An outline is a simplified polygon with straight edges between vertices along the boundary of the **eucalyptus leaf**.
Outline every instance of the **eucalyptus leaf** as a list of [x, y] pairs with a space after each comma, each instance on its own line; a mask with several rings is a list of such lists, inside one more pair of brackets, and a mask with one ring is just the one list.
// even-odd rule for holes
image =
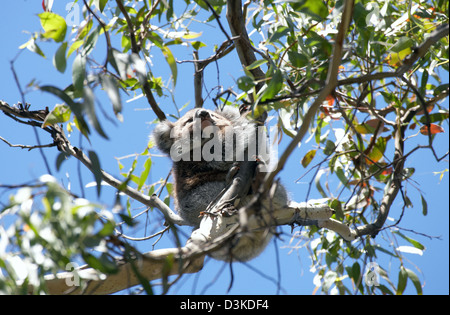
[[44, 12], [39, 14], [38, 14], [41, 24], [45, 31], [43, 35], [46, 38], [51, 38], [57, 42], [61, 42], [65, 39], [67, 28], [66, 22], [64, 18], [55, 13], [49, 12]]
[[90, 161], [91, 161], [92, 169], [97, 186], [97, 195], [100, 196], [101, 188], [102, 176], [102, 172], [100, 164], [100, 161], [97, 155], [94, 151], [89, 151], [88, 154]]

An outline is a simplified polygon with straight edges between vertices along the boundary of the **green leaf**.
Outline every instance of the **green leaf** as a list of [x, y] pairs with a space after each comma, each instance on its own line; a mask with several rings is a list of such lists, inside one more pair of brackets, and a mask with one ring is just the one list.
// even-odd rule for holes
[[189, 40], [197, 38], [201, 36], [203, 32], [195, 33], [197, 32], [189, 32], [185, 33], [182, 37], [184, 39]]
[[167, 46], [163, 46], [161, 49], [164, 56], [167, 62], [168, 63], [172, 73], [173, 81], [174, 85], [176, 85], [177, 79], [177, 64], [175, 59], [171, 51]]
[[422, 72], [421, 84], [419, 90], [419, 91], [421, 95], [425, 95], [426, 93], [426, 87], [429, 76], [427, 69], [424, 69], [423, 74]]
[[304, 13], [310, 16], [314, 19], [318, 21], [321, 21], [325, 19], [328, 15], [328, 11], [327, 7], [323, 1], [319, 0], [298, 0], [291, 2], [291, 5], [294, 10], [300, 12]]
[[323, 198], [327, 198], [328, 197], [326, 193], [320, 183], [320, 180], [321, 176], [325, 173], [319, 171], [316, 176], [314, 180], [315, 182], [316, 187], [318, 191], [322, 196]]
[[67, 25], [64, 18], [54, 13], [50, 12], [45, 12], [38, 14], [41, 24], [45, 31], [43, 37], [47, 38], [51, 38], [57, 42], [62, 42], [65, 37], [67, 29]]
[[275, 42], [281, 38], [285, 38], [286, 36], [290, 31], [290, 30], [288, 27], [284, 26], [277, 26], [272, 34], [269, 33], [268, 43], [269, 42], [273, 43]]
[[282, 88], [283, 84], [283, 80], [281, 71], [278, 68], [274, 71], [269, 70], [268, 74], [272, 73], [269, 83], [263, 93], [261, 97], [261, 101], [263, 102], [270, 99], [274, 98], [277, 94]]
[[399, 258], [397, 257], [399, 256], [386, 249], [382, 247], [378, 244], [377, 244], [373, 246], [375, 249], [386, 254], [395, 258]]
[[327, 155], [330, 155], [334, 153], [336, 147], [335, 146], [334, 142], [330, 140], [327, 140], [326, 143], [324, 150], [323, 148], [323, 153]]
[[115, 49], [110, 49], [108, 52], [108, 61], [114, 68], [120, 76], [122, 80], [126, 81], [136, 74], [142, 86], [147, 82], [147, 71], [145, 62], [140, 58], [138, 54], [132, 53], [131, 54], [121, 53]]
[[106, 5], [108, 0], [94, 0], [94, 3], [96, 7], [101, 11], [99, 12], [103, 12], [103, 11]]
[[344, 186], [348, 188], [349, 186], [349, 181], [345, 174], [344, 169], [340, 166], [339, 166], [335, 168], [335, 173], [339, 179], [340, 181]]
[[75, 89], [82, 91], [83, 90], [84, 82], [86, 75], [86, 56], [81, 53], [76, 56], [74, 61], [73, 63], [72, 74], [72, 78], [73, 84]]
[[68, 57], [75, 51], [80, 47], [83, 45], [84, 41], [82, 40], [78, 40], [74, 42], [73, 42], [69, 49], [68, 54], [67, 52], [67, 57]]
[[153, 291], [152, 289], [151, 282], [148, 281], [148, 279], [141, 275], [141, 269], [136, 266], [136, 260], [134, 260], [130, 259], [130, 264], [133, 274], [139, 281], [146, 293], [146, 294], [151, 295], [153, 295]]
[[398, 295], [402, 295], [406, 287], [408, 276], [406, 269], [402, 266], [401, 265], [398, 277], [398, 284], [396, 294]]
[[[430, 114], [428, 115], [429, 121], [430, 123], [441, 122], [449, 118], [449, 113], [441, 112], [443, 113], [436, 113]], [[425, 125], [428, 121], [426, 115], [425, 115], [420, 118], [420, 122]]]
[[350, 268], [346, 268], [347, 272], [352, 280], [355, 286], [358, 285], [358, 288], [362, 294], [364, 290], [363, 287], [363, 282], [361, 268], [359, 263], [357, 262], [355, 262], [352, 266], [350, 270]]
[[109, 75], [105, 74], [100, 74], [100, 81], [104, 91], [106, 92], [113, 106], [113, 110], [116, 116], [120, 121], [122, 120], [122, 116], [120, 114], [122, 110], [122, 105], [118, 84], [116, 80], [116, 79]]
[[121, 222], [122, 220], [127, 226], [132, 227], [137, 225], [138, 223], [138, 222], [134, 220], [132, 216], [125, 214], [119, 213], [119, 217], [121, 218]]
[[253, 79], [247, 76], [242, 76], [237, 80], [238, 88], [245, 92], [249, 91], [251, 89], [255, 86]]
[[66, 57], [66, 51], [68, 46], [67, 42], [63, 42], [56, 52], [53, 59], [53, 63], [55, 67], [59, 72], [64, 73], [66, 69], [67, 64]]
[[115, 226], [116, 226], [114, 222], [108, 221], [103, 225], [103, 226], [101, 230], [97, 233], [97, 237], [98, 236], [102, 238], [112, 235], [114, 232]]
[[144, 166], [144, 170], [141, 174], [139, 178], [138, 186], [138, 190], [140, 190], [145, 183], [145, 182], [147, 179], [151, 168], [152, 162], [151, 158], [149, 158], [145, 161]]
[[305, 169], [308, 166], [315, 156], [317, 151], [318, 150], [310, 150], [303, 158], [301, 162], [302, 165]]
[[301, 68], [309, 64], [309, 59], [303, 54], [293, 51], [290, 51], [287, 53], [289, 61], [294, 67]]
[[67, 122], [70, 119], [71, 113], [70, 107], [66, 105], [60, 104], [55, 106], [53, 110], [48, 114], [44, 121], [42, 125], [43, 128], [54, 124]]
[[422, 285], [419, 278], [412, 270], [405, 268], [407, 274], [409, 279], [412, 281], [416, 289], [416, 291], [418, 295], [422, 295], [423, 293], [422, 289]]
[[381, 284], [377, 287], [383, 294], [388, 295], [393, 295], [393, 292], [388, 288], [386, 286], [382, 284]]
[[433, 94], [435, 96], [437, 96], [441, 94], [441, 93], [449, 88], [449, 83], [444, 83], [446, 84], [443, 84], [434, 89]]
[[36, 53], [41, 56], [45, 58], [46, 58], [45, 54], [43, 52], [40, 48], [36, 43], [34, 38], [31, 38], [29, 41], [19, 46], [19, 49], [23, 49], [26, 48], [32, 52]]
[[428, 212], [428, 208], [427, 203], [424, 197], [422, 196], [424, 195], [421, 195], [422, 209], [423, 215], [426, 216]]
[[330, 208], [334, 210], [336, 219], [341, 220], [345, 219], [344, 218], [344, 214], [342, 209], [342, 205], [340, 201], [337, 199], [333, 199], [330, 204]]
[[106, 254], [104, 253], [98, 258], [91, 254], [84, 252], [82, 256], [83, 256], [83, 258], [89, 266], [103, 273], [108, 274], [113, 274], [117, 272], [118, 270], [116, 263]]
[[83, 41], [83, 39], [87, 36], [93, 25], [93, 19], [90, 19], [88, 23], [84, 24], [81, 29], [78, 30], [78, 35], [77, 37], [78, 41], [84, 42]]
[[123, 34], [121, 41], [121, 47], [123, 47], [123, 51], [126, 52], [128, 52], [131, 48], [131, 40], [128, 34]]
[[415, 172], [415, 168], [404, 168], [402, 172], [403, 177], [404, 176], [403, 180], [405, 180], [411, 177]]
[[86, 85], [83, 90], [83, 98], [84, 100], [83, 104], [83, 108], [87, 115], [91, 123], [99, 134], [106, 139], [108, 139], [107, 135], [104, 132], [101, 126], [95, 111], [95, 96], [91, 88], [87, 85]]
[[113, 67], [120, 76], [122, 80], [127, 80], [127, 73], [129, 66], [128, 61], [127, 63], [128, 58], [128, 54], [121, 53], [117, 50], [113, 48], [108, 50], [108, 61]]
[[206, 47], [207, 45], [202, 42], [198, 41], [192, 41], [194, 42], [190, 42], [192, 46], [195, 50], [199, 50], [202, 47]]
[[260, 59], [262, 60], [257, 60], [250, 65], [246, 67], [248, 71], [249, 70], [252, 70], [257, 68], [266, 63], [267, 63], [267, 60], [265, 59]]
[[104, 31], [102, 26], [100, 25], [98, 25], [88, 37], [87, 37], [85, 42], [84, 43], [84, 47], [82, 51], [85, 57], [86, 56], [90, 54], [94, 48], [97, 42], [100, 35]]
[[400, 236], [411, 244], [416, 248], [421, 250], [425, 250], [425, 246], [420, 243], [417, 241], [406, 236], [400, 232], [398, 231], [396, 231], [392, 233], [394, 233]]
[[414, 41], [411, 38], [407, 37], [402, 37], [395, 41], [397, 42], [391, 47], [391, 51], [393, 52], [400, 53], [400, 52], [412, 47], [414, 45]]
[[71, 156], [66, 153], [62, 152], [58, 155], [58, 156], [56, 160], [56, 167], [57, 171], [59, 171], [61, 166], [63, 162], [67, 160], [67, 159]]
[[369, 158], [371, 162], [377, 162], [382, 158], [386, 148], [386, 144], [387, 144], [386, 138], [382, 137], [379, 137], [376, 142], [372, 149], [368, 155], [368, 159]]
[[102, 172], [99, 159], [97, 155], [94, 151], [88, 151], [88, 155], [92, 165], [92, 170], [97, 186], [97, 195], [100, 196], [101, 188], [102, 176]]
[[78, 129], [82, 132], [87, 139], [90, 132], [89, 128], [82, 114], [82, 105], [73, 101], [71, 97], [66, 93], [60, 89], [56, 87], [52, 86], [39, 86], [42, 91], [48, 92], [58, 97], [66, 103], [70, 108], [72, 112], [75, 116], [74, 120], [76, 124]]

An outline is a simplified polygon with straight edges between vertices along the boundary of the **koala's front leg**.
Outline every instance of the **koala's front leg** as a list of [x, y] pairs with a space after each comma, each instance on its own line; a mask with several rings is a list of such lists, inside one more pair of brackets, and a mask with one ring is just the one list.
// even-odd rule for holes
[[[238, 172], [240, 168], [240, 162], [234, 162], [226, 175], [225, 182], [225, 187], [208, 206], [206, 210], [203, 214], [218, 215], [211, 212], [211, 211], [217, 204], [221, 198], [232, 184], [233, 180], [235, 176]], [[237, 209], [236, 208], [240, 201], [240, 199], [237, 195], [234, 200], [223, 200], [221, 204], [217, 208], [222, 215], [230, 216], [236, 213]]]

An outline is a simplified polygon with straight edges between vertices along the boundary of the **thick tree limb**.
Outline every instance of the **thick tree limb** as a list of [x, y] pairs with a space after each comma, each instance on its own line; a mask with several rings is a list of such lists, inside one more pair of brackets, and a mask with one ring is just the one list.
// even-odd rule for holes
[[[240, 224], [238, 216], [213, 216], [205, 215], [198, 229], [194, 231], [184, 247], [157, 250], [146, 253], [130, 261], [125, 262], [119, 259], [120, 264], [118, 273], [106, 276], [102, 276], [92, 268], [82, 267], [73, 272], [64, 272], [53, 275], [49, 275], [45, 277], [47, 287], [49, 294], [111, 294], [140, 284], [143, 279], [149, 281], [173, 275], [181, 275], [189, 273], [196, 273], [202, 269], [204, 260], [206, 254], [220, 247], [225, 241], [239, 230]], [[260, 215], [263, 215], [263, 220], [278, 225], [292, 224], [299, 221], [304, 222], [305, 218], [312, 222], [332, 228], [337, 232], [341, 232], [343, 236], [351, 233], [348, 227], [337, 221], [329, 219], [333, 213], [328, 206], [321, 204], [291, 203], [288, 207], [271, 211], [258, 212], [258, 215], [252, 215], [247, 226], [248, 230], [260, 228]], [[80, 280], [82, 279], [87, 281], [84, 285]]]
[[[185, 247], [180, 249], [174, 248], [157, 250], [143, 254], [139, 257], [129, 262], [122, 262], [117, 273], [112, 275], [100, 275], [95, 269], [83, 267], [73, 272], [65, 272], [54, 275], [49, 275], [45, 277], [47, 289], [49, 294], [93, 294], [98, 295], [114, 293], [140, 284], [142, 280], [149, 281], [176, 274], [182, 274], [195, 273], [201, 270], [203, 266], [204, 254], [189, 254], [189, 248]], [[88, 281], [83, 285], [82, 280]], [[171, 268], [167, 268], [170, 264]]]
[[[256, 59], [254, 52], [249, 39], [247, 31], [245, 27], [245, 19], [243, 15], [242, 6], [241, 0], [227, 0], [227, 11], [226, 15], [231, 32], [233, 37], [235, 37], [235, 44], [238, 56], [243, 67], [251, 65]], [[255, 79], [259, 81], [265, 77], [265, 73], [258, 67], [257, 68], [250, 70]], [[258, 91], [262, 86], [261, 82], [257, 87]]]

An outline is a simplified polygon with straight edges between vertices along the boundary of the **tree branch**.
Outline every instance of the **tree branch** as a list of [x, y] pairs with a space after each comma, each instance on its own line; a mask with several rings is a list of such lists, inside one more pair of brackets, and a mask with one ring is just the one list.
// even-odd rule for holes
[[133, 53], [139, 54], [140, 50], [141, 50], [136, 41], [136, 37], [133, 25], [133, 23], [130, 18], [121, 0], [116, 0], [117, 6], [124, 16], [125, 20], [126, 20], [129, 32], [129, 36], [131, 43], [131, 48]]
[[[163, 202], [155, 195], [150, 197], [127, 185], [122, 185], [122, 182], [103, 170], [101, 172], [102, 180], [115, 188], [120, 190], [130, 197], [150, 207], [154, 207], [160, 210], [166, 218], [169, 223], [180, 225], [186, 225], [183, 219], [174, 212]], [[71, 145], [71, 144], [65, 135], [61, 127], [57, 125], [53, 125], [45, 128], [45, 130], [51, 134], [57, 148], [68, 155], [73, 156], [86, 166], [94, 174], [94, 168], [90, 159], [79, 149]], [[31, 119], [35, 120], [28, 123], [33, 126], [41, 126], [49, 111], [32, 111], [22, 110], [9, 106], [6, 102], [0, 101], [0, 110], [6, 113], [10, 117], [18, 117]]]
[[16, 144], [12, 144], [2, 137], [0, 135], [0, 140], [1, 140], [11, 147], [18, 147], [24, 149], [28, 149], [28, 151], [30, 151], [34, 149], [39, 148], [52, 147], [57, 145], [55, 143], [51, 143], [46, 145], [33, 145], [35, 146], [28, 145]]
[[[409, 122], [414, 117], [415, 112], [408, 113], [402, 118], [398, 113], [394, 135], [395, 143], [395, 150], [393, 162], [394, 170], [389, 186], [385, 191], [380, 207], [378, 216], [373, 223], [360, 226], [356, 228], [356, 236], [368, 235], [375, 236], [382, 228], [387, 218], [391, 206], [401, 188], [401, 183], [404, 177], [403, 173], [404, 165], [404, 141], [405, 131]], [[402, 75], [411, 68], [415, 62], [425, 55], [429, 48], [437, 41], [441, 38], [449, 34], [449, 24], [440, 27], [431, 34], [424, 43], [417, 48], [414, 52], [395, 73], [395, 76], [401, 77], [403, 81], [415, 90], [415, 87], [407, 80]], [[416, 89], [415, 93], [421, 101], [421, 106], [426, 114], [426, 103]], [[438, 159], [436, 155], [433, 150], [436, 158]]]
[[[45, 281], [47, 288], [49, 294], [90, 294], [99, 295], [110, 294], [141, 284], [143, 280], [149, 281], [177, 274], [182, 274], [195, 273], [201, 270], [203, 266], [204, 254], [189, 253], [190, 249], [187, 246], [180, 249], [174, 248], [157, 250], [145, 253], [136, 258], [131, 261], [125, 262], [120, 259], [121, 263], [119, 267], [119, 271], [115, 274], [106, 276], [102, 276], [94, 269], [84, 266], [73, 272], [64, 272], [53, 275], [49, 275], [45, 277]], [[82, 278], [87, 282], [84, 287], [81, 282]], [[28, 289], [32, 293], [32, 286]], [[170, 265], [170, 270], [166, 267]]]
[[[247, 67], [257, 60], [256, 59], [247, 31], [245, 27], [245, 18], [242, 11], [242, 4], [241, 0], [227, 0], [227, 11], [226, 15], [228, 22], [232, 35], [235, 39], [234, 43], [241, 63], [243, 67]], [[252, 74], [257, 81], [261, 80], [265, 78], [265, 73], [258, 67], [249, 71], [252, 73]], [[259, 83], [257, 86], [257, 91], [262, 87], [263, 83]]]
[[[136, 37], [132, 22], [121, 0], [116, 0], [118, 7], [124, 16], [130, 33], [130, 38], [131, 42], [132, 52], [138, 55], [140, 52], [141, 48], [136, 41]], [[160, 108], [157, 103], [154, 97], [147, 79], [146, 77], [144, 83], [143, 81], [142, 88], [150, 106], [160, 121], [166, 120], [166, 116]]]
[[317, 111], [321, 104], [325, 101], [327, 96], [331, 94], [334, 90], [337, 84], [337, 76], [342, 57], [342, 53], [345, 36], [351, 22], [354, 0], [347, 0], [344, 5], [344, 9], [342, 15], [342, 19], [335, 39], [335, 43], [325, 85], [303, 118], [303, 122], [297, 134], [290, 143], [280, 158], [277, 166], [275, 170], [267, 174], [267, 175], [264, 181], [264, 191], [268, 191], [272, 184], [275, 177], [283, 168], [287, 160], [293, 151], [302, 140], [315, 116]]
[[[189, 273], [195, 273], [201, 270], [203, 266], [205, 254], [214, 251], [237, 232], [240, 226], [238, 216], [214, 216], [204, 215], [199, 228], [192, 233], [191, 237], [184, 247], [157, 250], [145, 253], [129, 261], [117, 260], [120, 264], [118, 273], [101, 277], [98, 272], [91, 268], [81, 267], [73, 272], [64, 272], [53, 275], [49, 275], [45, 277], [47, 287], [49, 294], [109, 294], [123, 290], [139, 284], [143, 281], [149, 281], [172, 275], [181, 275]], [[277, 225], [291, 224], [308, 221], [312, 224], [325, 225], [346, 237], [351, 234], [349, 228], [343, 224], [330, 218], [333, 213], [329, 207], [323, 204], [301, 203], [291, 203], [288, 207], [260, 212], [256, 216], [254, 210], [246, 228], [255, 229], [260, 228], [260, 219], [259, 215], [263, 215], [262, 220]], [[87, 280], [86, 286], [82, 286], [79, 279]]]
[[[194, 75], [194, 81], [195, 101], [195, 107], [200, 109], [203, 105], [202, 89], [203, 77], [203, 70], [198, 62], [195, 62], [194, 65], [195, 70]], [[198, 51], [194, 51], [193, 53], [193, 57], [194, 61], [198, 61]]]

